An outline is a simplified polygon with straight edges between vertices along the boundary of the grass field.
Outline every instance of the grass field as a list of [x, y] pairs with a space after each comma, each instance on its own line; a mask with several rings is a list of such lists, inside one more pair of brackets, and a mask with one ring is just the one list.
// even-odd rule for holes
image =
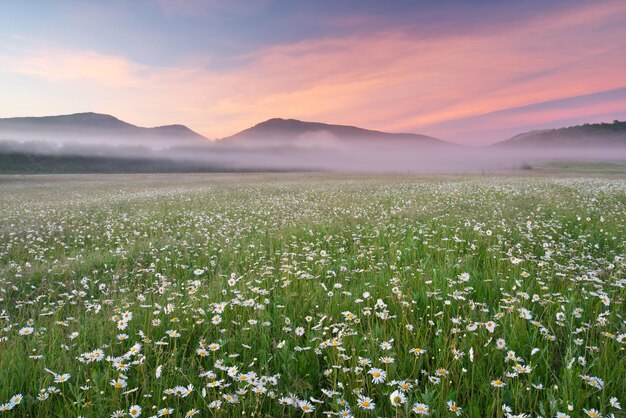
[[469, 176], [380, 176], [320, 174], [255, 174], [28, 176], [0, 177], [0, 408], [5, 416], [98, 417], [121, 416], [279, 416], [402, 417], [408, 416], [533, 417], [625, 416], [620, 408], [626, 403], [626, 260], [626, 178], [622, 175], [527, 175]]

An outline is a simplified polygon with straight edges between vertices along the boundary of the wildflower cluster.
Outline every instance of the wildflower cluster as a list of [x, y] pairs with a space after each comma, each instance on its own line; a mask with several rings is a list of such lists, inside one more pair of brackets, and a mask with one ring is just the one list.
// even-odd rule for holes
[[625, 244], [626, 182], [620, 178], [473, 177], [349, 176], [291, 174], [280, 178], [272, 175], [79, 178], [70, 184], [42, 179], [12, 187], [10, 182], [0, 184], [0, 415], [85, 417], [242, 416], [402, 416], [605, 417], [620, 416], [626, 386], [624, 301], [626, 280]]

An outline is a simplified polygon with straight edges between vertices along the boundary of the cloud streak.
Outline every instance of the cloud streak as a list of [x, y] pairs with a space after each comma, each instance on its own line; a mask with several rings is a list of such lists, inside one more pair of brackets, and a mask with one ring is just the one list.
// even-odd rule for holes
[[[76, 111], [93, 110], [105, 111], [142, 125], [176, 122], [184, 123], [210, 137], [223, 137], [263, 120], [276, 116], [355, 125], [382, 130], [419, 132], [467, 143], [484, 143], [504, 138], [496, 137], [531, 124], [537, 126], [589, 116], [626, 114], [625, 97], [620, 95], [563, 109], [539, 110], [480, 119], [481, 115], [491, 114], [497, 116], [499, 111], [626, 87], [626, 27], [626, 3], [607, 1], [552, 11], [549, 15], [529, 18], [514, 25], [481, 28], [463, 33], [430, 32], [427, 36], [406, 28], [382, 29], [367, 34], [319, 37], [291, 43], [267, 46], [237, 57], [227, 69], [215, 69], [199, 55], [166, 67], [158, 67], [137, 63], [126, 57], [81, 50], [22, 48], [0, 51], [0, 73], [10, 76], [18, 86], [36, 78], [59, 88], [75, 89], [79, 85], [87, 100], [71, 99]], [[10, 105], [0, 105], [0, 113], [11, 115]], [[473, 118], [475, 123], [469, 126], [459, 122]], [[480, 120], [489, 126], [479, 127]]]

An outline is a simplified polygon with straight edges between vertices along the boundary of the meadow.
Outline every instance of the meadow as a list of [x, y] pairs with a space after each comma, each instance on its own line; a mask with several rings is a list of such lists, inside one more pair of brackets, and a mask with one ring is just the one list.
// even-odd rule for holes
[[299, 174], [102, 175], [0, 176], [0, 416], [75, 417], [233, 416], [442, 417], [620, 417], [626, 404], [626, 259], [626, 175], [532, 174], [446, 176]]

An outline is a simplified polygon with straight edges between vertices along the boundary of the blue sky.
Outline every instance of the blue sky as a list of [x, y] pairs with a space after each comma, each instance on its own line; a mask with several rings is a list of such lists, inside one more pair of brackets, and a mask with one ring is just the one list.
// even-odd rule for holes
[[137, 125], [183, 123], [210, 137], [225, 136], [271, 117], [286, 117], [363, 126], [374, 129], [422, 133], [464, 143], [489, 143], [526, 129], [626, 118], [626, 3], [618, 1], [474, 1], [470, 2], [450, 1], [214, 1], [45, 1], [29, 2], [9, 0], [0, 3], [0, 87], [10, 99], [0, 102], [0, 117], [96, 111], [112, 114]]

